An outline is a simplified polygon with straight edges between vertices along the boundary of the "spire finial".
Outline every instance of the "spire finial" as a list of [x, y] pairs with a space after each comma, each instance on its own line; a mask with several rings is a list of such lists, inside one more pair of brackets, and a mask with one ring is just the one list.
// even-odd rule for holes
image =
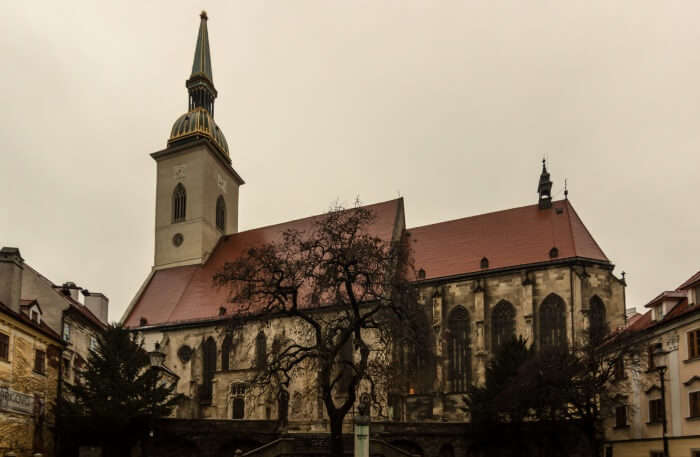
[[568, 200], [568, 184], [567, 179], [565, 179], [564, 188], [564, 195], [566, 200]]
[[537, 191], [539, 195], [539, 200], [538, 205], [540, 209], [544, 209], [552, 207], [551, 200], [551, 193], [552, 183], [550, 179], [550, 175], [546, 168], [546, 159], [543, 158], [542, 162], [543, 166], [539, 181], [538, 187]]
[[186, 85], [190, 94], [189, 109], [204, 108], [213, 116], [214, 112], [214, 101], [217, 95], [216, 89], [214, 87], [207, 25], [208, 19], [207, 13], [203, 10], [200, 15], [201, 19], [196, 44], [191, 76], [187, 81]]

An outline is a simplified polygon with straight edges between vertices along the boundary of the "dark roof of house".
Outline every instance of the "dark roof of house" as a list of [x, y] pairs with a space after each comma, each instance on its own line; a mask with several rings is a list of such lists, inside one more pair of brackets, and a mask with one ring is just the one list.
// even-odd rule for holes
[[677, 290], [681, 290], [690, 288], [696, 285], [700, 284], [700, 271], [696, 273], [687, 280], [677, 288]]
[[[608, 259], [591, 235], [568, 200], [554, 202], [551, 209], [539, 209], [537, 204], [414, 228], [408, 230], [414, 248], [415, 268], [425, 270], [425, 279], [439, 278], [570, 258], [583, 258], [609, 263]], [[488, 268], [481, 268], [482, 258], [488, 259]], [[552, 248], [556, 248], [556, 257], [550, 256]]]
[[58, 342], [63, 343], [61, 336], [59, 335], [42, 321], [40, 324], [32, 320], [25, 314], [16, 312], [0, 301], [0, 311], [34, 329]]

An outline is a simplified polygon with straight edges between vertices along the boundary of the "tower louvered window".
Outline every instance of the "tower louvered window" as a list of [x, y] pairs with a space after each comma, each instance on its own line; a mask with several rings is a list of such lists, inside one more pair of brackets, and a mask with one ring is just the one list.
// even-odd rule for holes
[[174, 190], [173, 194], [172, 203], [172, 222], [174, 223], [184, 221], [186, 217], [186, 191], [184, 186], [180, 183], [178, 183]]
[[542, 347], [549, 346], [558, 346], [563, 347], [567, 344], [566, 337], [566, 319], [565, 304], [562, 298], [555, 294], [549, 294], [540, 306], [539, 314], [540, 344]]
[[470, 326], [468, 311], [462, 307], [457, 307], [451, 313], [448, 320], [448, 328], [449, 332], [448, 341], [448, 356], [449, 360], [448, 373], [448, 379], [451, 392], [465, 392], [470, 384], [471, 376], [471, 354], [469, 328]]
[[589, 318], [589, 336], [591, 344], [596, 345], [600, 344], [607, 333], [606, 316], [606, 311], [604, 303], [598, 296], [594, 296], [590, 301]]
[[501, 300], [494, 308], [492, 312], [492, 352], [496, 352], [503, 344], [514, 338], [515, 334], [515, 310], [512, 304], [505, 300]]
[[216, 225], [219, 230], [225, 232], [226, 220], [226, 205], [223, 196], [219, 196], [216, 203]]

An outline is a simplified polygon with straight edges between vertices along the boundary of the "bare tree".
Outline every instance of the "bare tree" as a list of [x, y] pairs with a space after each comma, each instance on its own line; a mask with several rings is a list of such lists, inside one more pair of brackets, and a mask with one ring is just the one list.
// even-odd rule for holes
[[391, 340], [397, 328], [401, 328], [403, 333], [420, 334], [416, 324], [425, 320], [414, 318], [421, 313], [411, 281], [414, 277], [409, 244], [404, 238], [383, 239], [371, 233], [375, 215], [368, 209], [357, 204], [348, 210], [337, 205], [305, 231], [291, 230], [284, 232], [281, 240], [252, 248], [242, 257], [226, 264], [214, 277], [217, 285], [231, 287], [231, 300], [239, 306], [239, 315], [253, 315], [287, 319], [285, 337], [277, 339], [267, 358], [265, 366], [260, 368], [251, 383], [263, 389], [282, 389], [281, 409], [285, 409], [285, 388], [293, 378], [311, 373], [315, 380], [330, 422], [330, 455], [343, 456], [342, 426], [344, 418], [353, 407], [361, 382], [377, 399], [377, 393], [386, 389], [381, 385], [387, 382], [385, 367], [391, 364]]

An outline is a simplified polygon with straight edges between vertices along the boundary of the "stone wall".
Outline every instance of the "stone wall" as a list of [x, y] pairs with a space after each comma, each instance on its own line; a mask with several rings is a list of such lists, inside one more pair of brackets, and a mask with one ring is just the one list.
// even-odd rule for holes
[[[42, 451], [45, 456], [53, 456], [53, 437], [51, 431], [54, 423], [53, 408], [55, 404], [58, 378], [59, 351], [55, 343], [26, 325], [0, 313], [0, 331], [10, 336], [10, 353], [8, 361], [0, 361], [0, 388], [26, 395], [30, 400], [28, 410], [19, 412], [12, 408], [0, 410], [0, 456], [13, 449], [20, 457], [30, 456], [33, 452]], [[44, 374], [34, 372], [35, 349], [46, 352], [46, 369]]]
[[[471, 380], [482, 383], [486, 366], [493, 353], [492, 328], [493, 310], [500, 301], [506, 300], [514, 306], [515, 335], [522, 337], [531, 344], [538, 345], [540, 324], [538, 314], [542, 302], [553, 293], [562, 299], [566, 315], [566, 338], [570, 344], [583, 342], [587, 338], [589, 302], [596, 295], [605, 305], [608, 325], [612, 330], [624, 324], [624, 284], [613, 276], [609, 267], [592, 264], [562, 263], [528, 269], [427, 284], [421, 287], [420, 296], [431, 327], [435, 363], [423, 368], [420, 374], [403, 386], [392, 386], [400, 401], [398, 419], [406, 421], [463, 421], [468, 419], [462, 409], [464, 392], [452, 392], [447, 379], [449, 364], [447, 355], [448, 323], [451, 314], [460, 306], [468, 312], [471, 358]], [[289, 318], [247, 319], [232, 332], [232, 349], [228, 371], [222, 368], [222, 347], [231, 323], [227, 320], [194, 326], [143, 331], [146, 349], [151, 351], [158, 342], [166, 355], [166, 365], [180, 377], [177, 390], [188, 398], [176, 409], [175, 416], [181, 418], [231, 419], [234, 397], [232, 385], [250, 380], [256, 373], [256, 337], [262, 332], [265, 338], [267, 352], [273, 350], [274, 341], [289, 338], [299, 341], [304, 338], [303, 328]], [[325, 430], [328, 424], [312, 372], [300, 372], [292, 378], [289, 388], [289, 430], [312, 432]], [[277, 395], [268, 388], [268, 392], [248, 390], [245, 395], [245, 419], [277, 419]], [[201, 404], [198, 396], [203, 380], [203, 343], [211, 337], [216, 345], [216, 367], [211, 404]], [[380, 389], [378, 399], [388, 404], [381, 409], [373, 408], [374, 420], [387, 420], [389, 413], [388, 394]], [[428, 379], [427, 388], [421, 388], [418, 377]], [[349, 421], [345, 430], [352, 430]], [[183, 349], [189, 356], [183, 358]]]

